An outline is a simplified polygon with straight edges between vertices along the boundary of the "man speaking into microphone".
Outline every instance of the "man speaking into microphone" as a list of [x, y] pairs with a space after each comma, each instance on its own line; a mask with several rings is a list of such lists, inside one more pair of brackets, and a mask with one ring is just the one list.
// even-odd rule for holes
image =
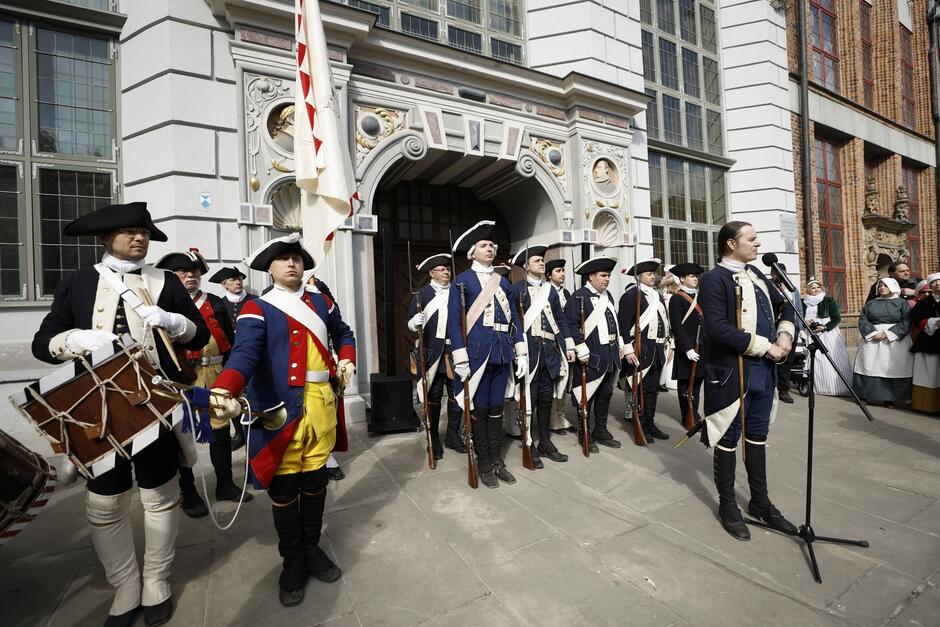
[[[765, 253], [761, 259], [763, 264], [771, 270], [770, 276], [774, 284], [786, 294], [789, 294], [789, 300], [794, 310], [801, 315], [792, 317], [797, 335], [802, 327], [800, 320], [804, 312], [802, 299], [798, 286], [794, 285], [788, 276], [786, 266], [780, 262], [774, 253]], [[789, 393], [792, 367], [796, 351], [790, 351], [786, 359], [777, 365], [777, 384], [778, 398], [781, 402], [790, 404], [794, 402]], [[775, 311], [779, 319], [781, 311]]]

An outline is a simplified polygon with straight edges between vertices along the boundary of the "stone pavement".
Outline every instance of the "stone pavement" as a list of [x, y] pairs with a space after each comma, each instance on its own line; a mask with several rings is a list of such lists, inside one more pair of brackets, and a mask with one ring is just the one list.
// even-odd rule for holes
[[[752, 542], [735, 542], [718, 525], [710, 457], [695, 441], [676, 451], [671, 447], [682, 430], [669, 416], [679, 413], [674, 395], [660, 395], [660, 422], [674, 439], [642, 449], [630, 445], [622, 420], [614, 428], [625, 447], [582, 458], [573, 434], [556, 438], [571, 460], [532, 473], [521, 468], [521, 446], [514, 441], [507, 458], [520, 482], [496, 490], [467, 488], [465, 457], [449, 452], [436, 471], [427, 470], [423, 434], [412, 433], [370, 438], [360, 424], [353, 429], [352, 450], [340, 458], [348, 478], [331, 486], [323, 545], [346, 573], [336, 585], [310, 581], [304, 605], [290, 609], [279, 606], [276, 593], [279, 562], [269, 506], [264, 495], [245, 505], [234, 527], [222, 533], [207, 520], [182, 520], [172, 581], [177, 607], [172, 625], [298, 625], [309, 626], [486, 625], [893, 625], [940, 625], [940, 420], [903, 411], [872, 408], [877, 421], [869, 424], [846, 399], [820, 398], [818, 405], [813, 523], [818, 534], [869, 539], [870, 549], [815, 544], [824, 583], [814, 583], [800, 542], [754, 528]], [[4, 625], [96, 625], [104, 621], [111, 595], [88, 539], [80, 483], [57, 491], [43, 513], [0, 552], [0, 604]], [[807, 401], [797, 396], [795, 405], [783, 405], [773, 430], [768, 454], [772, 497], [793, 522], [803, 522]], [[739, 498], [746, 507], [746, 478], [739, 463]], [[135, 508], [138, 539], [141, 513]], [[224, 519], [234, 508], [221, 506]]]

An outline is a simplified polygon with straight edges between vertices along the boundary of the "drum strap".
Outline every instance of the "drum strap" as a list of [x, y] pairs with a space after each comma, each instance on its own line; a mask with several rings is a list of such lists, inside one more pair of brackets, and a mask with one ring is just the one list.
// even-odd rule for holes
[[144, 304], [140, 297], [124, 284], [116, 273], [109, 268], [100, 263], [93, 266], [99, 274], [111, 287], [118, 294], [125, 303], [135, 310]]

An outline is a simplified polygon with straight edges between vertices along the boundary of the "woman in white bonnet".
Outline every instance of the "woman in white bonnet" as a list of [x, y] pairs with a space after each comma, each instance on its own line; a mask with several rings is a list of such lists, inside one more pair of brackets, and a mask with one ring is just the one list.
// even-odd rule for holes
[[920, 299], [911, 311], [911, 324], [918, 332], [911, 349], [914, 354], [914, 367], [912, 397], [912, 409], [927, 413], [940, 413], [940, 331], [940, 277], [940, 273], [935, 273], [928, 276], [926, 280], [929, 291], [926, 296]]
[[858, 322], [860, 342], [854, 366], [853, 387], [858, 395], [870, 403], [882, 403], [888, 408], [898, 403], [903, 404], [911, 400], [912, 392], [913, 356], [910, 352], [912, 343], [910, 335], [910, 308], [906, 300], [900, 298], [901, 288], [895, 279], [885, 277], [877, 282], [877, 297], [867, 303], [862, 310]]
[[815, 373], [814, 377], [815, 393], [828, 396], [847, 396], [851, 393], [836, 371], [837, 370], [845, 377], [845, 381], [850, 381], [852, 376], [852, 367], [846, 347], [839, 328], [841, 317], [839, 304], [832, 297], [827, 295], [821, 282], [811, 277], [807, 283], [804, 301], [804, 316], [807, 322], [819, 336], [821, 342], [828, 350], [834, 364], [835, 369], [824, 355], [817, 353], [815, 360]]

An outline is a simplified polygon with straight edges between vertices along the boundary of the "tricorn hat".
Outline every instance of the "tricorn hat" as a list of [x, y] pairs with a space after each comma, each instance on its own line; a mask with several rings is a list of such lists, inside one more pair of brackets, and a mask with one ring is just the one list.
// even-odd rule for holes
[[123, 228], [146, 228], [150, 233], [150, 240], [164, 242], [168, 241], [167, 235], [157, 228], [154, 224], [145, 202], [131, 202], [133, 203], [107, 205], [87, 215], [82, 216], [68, 223], [63, 229], [63, 233], [68, 236], [101, 235]]
[[[660, 266], [661, 260], [657, 258], [653, 258], [636, 263], [638, 264], [623, 272], [628, 275], [633, 275], [657, 270]], [[673, 274], [675, 274], [675, 269], [673, 269]]]
[[272, 261], [283, 254], [295, 253], [301, 256], [305, 270], [312, 270], [315, 265], [313, 258], [303, 245], [300, 233], [292, 233], [288, 235], [273, 239], [257, 248], [245, 261], [249, 268], [261, 271], [268, 271]]
[[564, 268], [566, 264], [566, 259], [555, 259], [547, 262], [545, 268], [546, 275], [550, 275], [554, 269], [559, 268]]
[[209, 282], [220, 284], [229, 279], [236, 278], [245, 279], [246, 275], [240, 271], [237, 267], [232, 266], [230, 267], [223, 267], [208, 278]]
[[444, 265], [449, 267], [451, 263], [451, 255], [446, 253], [440, 253], [431, 256], [422, 261], [416, 266], [416, 270], [420, 272], [428, 272], [439, 266]]
[[534, 245], [530, 246], [527, 246], [517, 252], [511, 259], [511, 263], [517, 266], [522, 267], [526, 264], [529, 258], [534, 256], [543, 257], [547, 251], [548, 247], [544, 245]]
[[154, 265], [155, 268], [167, 270], [174, 272], [178, 270], [197, 270], [202, 274], [208, 273], [208, 265], [205, 259], [197, 248], [191, 248], [187, 251], [177, 251], [168, 253], [162, 256]]
[[671, 268], [670, 272], [677, 277], [683, 277], [689, 275], [699, 275], [706, 271], [702, 267], [694, 263], [689, 262], [687, 263], [681, 263], [676, 265]]
[[575, 273], [579, 275], [586, 276], [596, 272], [611, 272], [617, 263], [616, 259], [608, 257], [596, 257], [583, 262], [574, 269]]
[[457, 253], [468, 253], [478, 241], [485, 240], [489, 238], [495, 226], [495, 222], [490, 220], [482, 220], [460, 235], [454, 243], [452, 252]]

